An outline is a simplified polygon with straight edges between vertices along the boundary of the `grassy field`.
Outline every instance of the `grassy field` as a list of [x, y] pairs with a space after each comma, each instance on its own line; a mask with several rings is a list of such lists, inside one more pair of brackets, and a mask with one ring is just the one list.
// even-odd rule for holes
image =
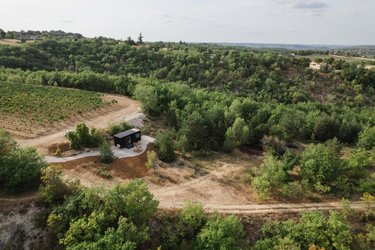
[[92, 92], [70, 89], [65, 89], [53, 87], [38, 86], [30, 85], [0, 83], [0, 115], [2, 118], [7, 117], [15, 120], [22, 121], [28, 124], [42, 125], [48, 123], [54, 122], [71, 116], [78, 115], [83, 113], [100, 107], [105, 104], [99, 94]]

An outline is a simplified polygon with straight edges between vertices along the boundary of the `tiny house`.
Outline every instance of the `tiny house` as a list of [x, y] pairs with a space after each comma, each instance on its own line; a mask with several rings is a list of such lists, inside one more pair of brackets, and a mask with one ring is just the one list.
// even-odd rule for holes
[[134, 147], [134, 143], [140, 141], [141, 139], [141, 131], [138, 129], [132, 128], [134, 129], [127, 130], [123, 132], [114, 135], [114, 145], [120, 148], [124, 148], [125, 147], [129, 149], [133, 147]]

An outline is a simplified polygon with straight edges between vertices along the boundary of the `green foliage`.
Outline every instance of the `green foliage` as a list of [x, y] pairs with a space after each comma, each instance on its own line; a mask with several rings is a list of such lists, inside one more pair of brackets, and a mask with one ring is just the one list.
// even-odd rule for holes
[[336, 179], [343, 171], [343, 162], [336, 156], [334, 152], [327, 147], [322, 144], [315, 145], [309, 145], [304, 151], [301, 156], [301, 162], [300, 166], [301, 170], [301, 175], [304, 179], [308, 180], [310, 184], [314, 185], [315, 191], [325, 192], [329, 191], [332, 186], [332, 184]]
[[264, 160], [259, 169], [259, 173], [257, 175], [252, 181], [252, 185], [259, 198], [262, 199], [268, 198], [272, 193], [279, 189], [288, 178], [284, 163], [280, 160], [276, 159], [273, 155], [268, 155]]
[[17, 144], [15, 140], [11, 137], [9, 133], [4, 130], [0, 128], [0, 159], [4, 156], [17, 149]]
[[61, 204], [66, 196], [70, 196], [78, 189], [79, 183], [75, 182], [72, 183], [66, 182], [61, 179], [62, 175], [62, 170], [58, 169], [58, 167], [50, 166], [42, 170], [41, 183], [38, 194], [42, 201], [46, 203], [53, 204]]
[[[110, 190], [79, 189], [72, 193], [66, 192], [64, 198], [64, 202], [54, 207], [48, 219], [48, 225], [56, 234], [61, 244], [68, 249], [136, 249], [149, 240], [149, 230], [147, 224], [149, 219], [156, 214], [158, 203], [147, 189], [146, 183], [142, 180], [135, 180], [123, 186], [118, 185]], [[56, 183], [56, 178], [60, 178], [55, 171], [52, 182]], [[48, 193], [55, 197], [56, 193], [53, 191]], [[56, 189], [56, 185], [54, 184], [49, 189]]]
[[108, 130], [110, 135], [112, 136], [121, 132], [131, 129], [132, 127], [125, 122], [123, 122], [123, 123], [111, 125]]
[[[309, 249], [310, 246], [314, 245], [315, 247], [327, 249], [351, 249], [351, 244], [353, 239], [350, 225], [342, 215], [336, 212], [331, 212], [327, 219], [321, 212], [304, 212], [300, 221], [288, 220], [284, 222], [270, 222], [262, 226], [263, 239], [257, 242], [255, 249], [259, 250], [274, 249], [301, 249]], [[288, 248], [282, 248], [286, 246]]]
[[155, 151], [147, 151], [147, 160], [146, 165], [145, 165], [148, 170], [152, 169], [154, 166], [156, 158], [156, 154]]
[[358, 145], [367, 149], [371, 149], [371, 148], [375, 147], [375, 128], [374, 126], [372, 127], [365, 127], [359, 135], [358, 141]]
[[105, 140], [105, 136], [103, 132], [99, 130], [97, 130], [93, 128], [90, 130], [85, 124], [81, 123], [82, 124], [78, 124], [75, 131], [69, 131], [65, 136], [69, 139], [71, 148], [78, 149], [82, 148], [83, 147], [96, 147], [102, 144]]
[[240, 118], [236, 118], [236, 119], [233, 124], [226, 132], [226, 139], [224, 143], [224, 150], [228, 152], [232, 151], [235, 147], [239, 146], [246, 143], [248, 141], [249, 135], [249, 129], [244, 120], [244, 119]]
[[114, 157], [115, 157], [111, 147], [111, 145], [108, 141], [104, 140], [104, 141], [101, 145], [99, 149], [100, 151], [100, 159], [102, 163], [106, 163], [107, 164], [111, 163], [114, 159]]
[[201, 204], [196, 204], [189, 202], [187, 203], [186, 203], [182, 211], [181, 212], [181, 219], [186, 228], [185, 229], [189, 232], [191, 237], [195, 235], [196, 235], [196, 233], [200, 231], [202, 227], [205, 223], [207, 218], [206, 217], [203, 207]]
[[174, 143], [173, 138], [174, 136], [172, 132], [168, 131], [164, 132], [160, 132], [156, 135], [155, 148], [159, 159], [165, 162], [172, 162], [175, 160]]
[[220, 249], [224, 250], [229, 249], [233, 250], [237, 249], [241, 249], [242, 244], [244, 239], [244, 233], [243, 226], [236, 216], [232, 215], [224, 218], [221, 218], [219, 214], [214, 214], [207, 222], [201, 231], [197, 236], [197, 245], [198, 249]]
[[42, 169], [46, 167], [47, 163], [43, 159], [41, 156], [39, 156], [35, 150], [31, 148], [24, 149], [16, 149], [10, 152], [5, 155], [0, 157], [0, 181], [6, 189], [6, 190], [10, 192], [15, 193], [21, 192], [33, 187], [37, 186], [39, 183]]
[[338, 136], [339, 126], [339, 124], [334, 117], [322, 116], [321, 118], [317, 120], [314, 129], [314, 136], [316, 140], [321, 141], [325, 141], [333, 138]]

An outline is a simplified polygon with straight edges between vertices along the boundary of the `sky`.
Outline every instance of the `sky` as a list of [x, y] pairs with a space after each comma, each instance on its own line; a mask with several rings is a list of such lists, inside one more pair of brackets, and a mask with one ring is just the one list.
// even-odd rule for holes
[[80, 33], [88, 37], [102, 36], [120, 39], [125, 39], [129, 36], [136, 38], [141, 31], [146, 41], [223, 42], [252, 43], [311, 44], [346, 45], [375, 45], [375, 0], [130, 0], [0, 0], [0, 28], [7, 30], [61, 30]]

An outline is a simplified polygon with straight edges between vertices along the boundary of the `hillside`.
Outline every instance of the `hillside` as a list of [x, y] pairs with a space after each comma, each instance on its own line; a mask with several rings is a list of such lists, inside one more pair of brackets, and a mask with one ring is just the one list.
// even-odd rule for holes
[[[100, 37], [88, 38], [66, 32], [28, 32], [39, 37], [34, 42], [0, 46], [0, 163], [0, 203], [0, 248], [14, 249], [26, 246], [37, 249], [158, 249], [266, 249], [370, 249], [374, 246], [375, 144], [375, 71], [356, 61], [303, 51], [246, 48], [232, 45], [133, 42]], [[135, 126], [152, 141], [137, 153], [141, 143], [130, 149], [120, 149], [113, 144], [113, 135]], [[45, 131], [30, 138], [20, 138], [20, 134], [41, 126]], [[37, 236], [30, 232], [32, 217], [38, 230]], [[21, 211], [12, 210], [12, 204], [21, 204]], [[113, 151], [122, 152], [123, 158], [114, 158]], [[253, 214], [264, 213], [270, 222]], [[22, 228], [15, 218], [27, 221]], [[287, 47], [295, 49], [312, 49], [308, 47]], [[310, 67], [313, 60], [319, 67]], [[2, 129], [9, 130], [16, 139]], [[35, 146], [38, 152], [27, 146]], [[59, 159], [56, 163], [47, 159]], [[21, 195], [31, 193], [26, 198]]]

